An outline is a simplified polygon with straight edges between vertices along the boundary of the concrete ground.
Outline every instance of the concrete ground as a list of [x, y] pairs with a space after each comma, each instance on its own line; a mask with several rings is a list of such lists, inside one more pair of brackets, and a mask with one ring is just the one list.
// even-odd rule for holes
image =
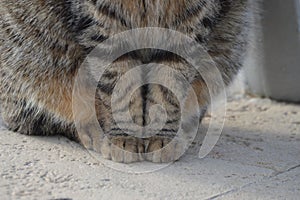
[[[192, 148], [181, 160], [171, 165], [158, 170], [148, 173], [135, 174], [123, 172], [129, 169], [143, 169], [155, 166], [148, 163], [142, 163], [123, 166], [125, 170], [119, 171], [111, 168], [107, 165], [101, 164], [82, 147], [62, 137], [29, 137], [3, 130], [0, 134], [0, 199], [85, 199], [190, 199], [300, 199], [300, 106], [274, 102], [264, 99], [243, 98], [229, 102], [225, 126], [220, 140], [208, 157], [201, 159], [197, 158], [196, 147]], [[203, 127], [207, 126], [209, 118], [204, 119]]]

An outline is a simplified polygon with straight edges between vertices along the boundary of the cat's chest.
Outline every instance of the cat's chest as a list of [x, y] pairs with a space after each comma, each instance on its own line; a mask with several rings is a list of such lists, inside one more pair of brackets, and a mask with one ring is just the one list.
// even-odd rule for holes
[[125, 31], [137, 28], [152, 27], [166, 28], [178, 31], [191, 37], [199, 39], [199, 41], [205, 41], [208, 35], [210, 34], [212, 21], [218, 16], [220, 8], [220, 0], [176, 0], [176, 4], [174, 0], [97, 0], [93, 1], [83, 1], [82, 8], [78, 17], [77, 31], [76, 32], [78, 40], [81, 44], [87, 47], [95, 46], [107, 38]]
[[115, 12], [131, 21], [135, 26], [142, 26], [159, 25], [165, 23], [173, 18], [178, 14], [179, 14], [189, 6], [193, 0], [176, 0], [175, 4], [173, 0], [104, 0], [97, 3], [97, 7], [104, 8], [113, 12]]
[[211, 17], [216, 14], [219, 6], [217, 0], [176, 0], [176, 2], [173, 0], [102, 0], [100, 1], [95, 1], [94, 5], [89, 5], [89, 10], [106, 28], [111, 30], [111, 32], [118, 32], [121, 30], [144, 27], [157, 27], [177, 29], [184, 32], [192, 29], [200, 23], [202, 18]]

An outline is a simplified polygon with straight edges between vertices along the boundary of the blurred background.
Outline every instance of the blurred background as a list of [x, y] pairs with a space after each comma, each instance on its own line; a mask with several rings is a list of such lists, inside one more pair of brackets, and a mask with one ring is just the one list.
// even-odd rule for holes
[[271, 99], [288, 102], [300, 103], [300, 0], [265, 0], [262, 4], [261, 15], [255, 19], [257, 26], [251, 34], [253, 41], [245, 65], [246, 65], [240, 79], [246, 84], [243, 86], [247, 93], [252, 95], [271, 98]]

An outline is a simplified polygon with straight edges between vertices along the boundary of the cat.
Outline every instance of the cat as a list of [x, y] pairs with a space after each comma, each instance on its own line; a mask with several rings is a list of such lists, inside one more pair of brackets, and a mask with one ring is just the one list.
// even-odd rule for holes
[[[79, 68], [86, 57], [95, 47], [116, 34], [136, 28], [156, 27], [165, 28], [181, 32], [194, 40], [205, 48], [221, 72], [225, 84], [229, 85], [237, 74], [242, 66], [249, 42], [249, 33], [253, 23], [250, 16], [253, 8], [251, 0], [33, 0], [29, 1], [17, 0], [0, 0], [0, 104], [2, 108], [2, 116], [6, 125], [10, 130], [29, 135], [63, 135], [92, 149], [97, 149], [91, 142], [91, 138], [85, 139], [79, 135], [74, 122], [74, 114], [72, 108], [72, 94], [75, 78]], [[174, 137], [179, 127], [180, 115], [180, 103], [174, 94], [162, 85], [148, 84], [141, 87], [131, 96], [130, 110], [132, 119], [136, 125], [145, 126], [150, 123], [149, 110], [152, 105], [159, 104], [165, 108], [167, 115], [167, 123], [156, 135], [146, 138], [133, 137], [116, 127], [112, 117], [112, 109], [109, 103], [116, 83], [122, 76], [127, 71], [138, 65], [152, 63], [164, 64], [180, 71], [188, 78], [193, 79], [191, 83], [196, 93], [201, 111], [203, 116], [210, 100], [205, 82], [200, 76], [196, 76], [184, 60], [173, 53], [152, 49], [141, 49], [124, 55], [114, 61], [98, 83], [95, 105], [98, 121], [109, 140], [95, 142], [101, 146], [98, 150], [104, 158], [119, 162], [128, 163], [145, 160], [153, 162], [168, 162], [179, 159], [181, 146], [176, 143], [163, 151], [157, 156], [154, 152], [168, 145]], [[123, 152], [122, 149], [131, 153]]]

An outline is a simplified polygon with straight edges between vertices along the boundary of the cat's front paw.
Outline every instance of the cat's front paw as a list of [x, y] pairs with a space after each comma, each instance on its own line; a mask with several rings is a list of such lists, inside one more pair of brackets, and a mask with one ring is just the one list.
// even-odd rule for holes
[[161, 136], [156, 136], [145, 139], [137, 138], [129, 136], [115, 136], [108, 139], [103, 142], [101, 146], [101, 153], [103, 158], [111, 160], [116, 162], [123, 163], [130, 163], [134, 162], [145, 161], [144, 160], [156, 163], [166, 163], [178, 160], [184, 152], [184, 147], [183, 143], [177, 141], [178, 140], [167, 137]]

